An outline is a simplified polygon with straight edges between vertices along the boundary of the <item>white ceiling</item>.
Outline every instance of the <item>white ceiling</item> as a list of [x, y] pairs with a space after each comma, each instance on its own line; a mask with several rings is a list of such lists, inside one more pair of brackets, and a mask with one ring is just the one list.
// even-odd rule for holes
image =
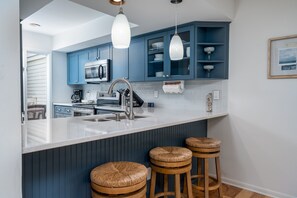
[[[22, 21], [22, 26], [24, 30], [31, 31], [44, 34], [51, 35], [53, 36], [61, 33], [73, 28], [89, 22], [105, 15], [104, 13], [98, 11], [78, 4], [67, 0], [54, 0], [45, 6]], [[32, 23], [36, 23], [42, 25], [39, 27], [35, 27], [29, 24]]]
[[[54, 39], [54, 46], [58, 46], [55, 50], [66, 51], [72, 51], [92, 46], [98, 45], [102, 43], [110, 42], [110, 31], [112, 23], [111, 17], [115, 16], [119, 10], [118, 6], [111, 5], [108, 0], [54, 0], [49, 3], [47, 2], [51, 0], [20, 0], [21, 4], [20, 11], [20, 16], [24, 18], [23, 25], [25, 30], [37, 32], [45, 34], [53, 35]], [[124, 7], [124, 12], [133, 28], [132, 31], [133, 36], [149, 32], [156, 30], [174, 26], [175, 5], [171, 4], [169, 0], [126, 0]], [[194, 21], [231, 21], [235, 13], [235, 0], [183, 0], [182, 4], [178, 4], [178, 24]], [[31, 22], [38, 23], [43, 26], [39, 28], [34, 28], [26, 25]], [[35, 3], [31, 1], [39, 1], [39, 7], [46, 5], [36, 12], [38, 6], [29, 6]], [[104, 21], [107, 19], [111, 24], [97, 24], [94, 22]], [[89, 39], [85, 36], [93, 34]], [[59, 40], [58, 45], [55, 44], [55, 40]], [[64, 47], [61, 46], [61, 40]], [[94, 24], [98, 29], [94, 28]]]

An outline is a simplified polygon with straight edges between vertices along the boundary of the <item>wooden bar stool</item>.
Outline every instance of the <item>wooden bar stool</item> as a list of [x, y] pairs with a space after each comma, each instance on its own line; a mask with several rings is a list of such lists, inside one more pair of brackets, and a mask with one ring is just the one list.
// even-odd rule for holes
[[[191, 163], [192, 159], [192, 153], [189, 149], [180, 147], [157, 147], [149, 151], [149, 153], [152, 171], [151, 179], [150, 194], [150, 198], [154, 198], [163, 197], [167, 198], [167, 196], [171, 195], [175, 195], [176, 198], [181, 198], [180, 181], [180, 174], [186, 174], [187, 192], [189, 198], [193, 198], [192, 192], [191, 177], [190, 171], [192, 167]], [[155, 194], [156, 178], [157, 173], [164, 174], [164, 192], [162, 192]], [[168, 192], [168, 175], [175, 175], [175, 192]]]
[[[198, 138], [192, 137], [186, 139], [186, 144], [189, 149], [193, 152], [193, 157], [197, 157], [197, 168], [198, 170], [197, 175], [192, 175], [192, 179], [198, 178], [197, 179], [197, 186], [196, 184], [192, 184], [193, 189], [201, 191], [204, 191], [205, 198], [209, 198], [209, 191], [216, 190], [218, 189], [219, 195], [221, 197], [223, 196], [222, 193], [221, 177], [220, 166], [220, 161], [219, 157], [220, 151], [220, 146], [221, 142], [222, 141], [211, 138]], [[215, 158], [216, 170], [216, 172], [217, 178], [210, 177], [208, 172], [209, 170], [209, 159], [211, 158]], [[199, 183], [200, 179], [204, 179], [204, 184], [203, 186], [199, 185]], [[204, 160], [204, 174], [202, 174], [202, 160]], [[211, 180], [215, 183], [210, 185], [210, 181]]]
[[99, 166], [93, 169], [90, 174], [91, 180], [92, 198], [114, 198], [112, 197], [121, 198], [146, 198], [146, 189], [147, 169], [144, 165], [132, 162], [110, 162]]

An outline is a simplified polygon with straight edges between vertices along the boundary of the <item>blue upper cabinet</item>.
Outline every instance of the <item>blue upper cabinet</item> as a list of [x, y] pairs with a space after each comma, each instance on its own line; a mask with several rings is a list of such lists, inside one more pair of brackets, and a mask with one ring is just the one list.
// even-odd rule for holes
[[69, 85], [78, 84], [79, 82], [79, 69], [78, 53], [69, 53], [67, 59], [68, 57], [68, 63], [67, 68], [68, 66], [67, 75], [67, 82]]
[[166, 76], [170, 74], [168, 69], [169, 63], [169, 42], [168, 33], [166, 32], [162, 32], [160, 33], [152, 34], [145, 37], [145, 80], [148, 81], [155, 81], [164, 80]]
[[145, 71], [145, 44], [144, 37], [142, 37], [140, 38], [132, 39], [130, 44], [129, 51], [129, 55], [128, 61], [129, 65], [128, 69], [129, 75], [128, 74], [129, 81], [136, 82], [142, 82], [144, 81]]
[[119, 49], [113, 48], [112, 51], [112, 55], [111, 72], [112, 80], [114, 80], [118, 78], [124, 78], [128, 79], [128, 49]]
[[85, 84], [85, 82], [84, 75], [85, 77], [84, 66], [87, 61], [88, 63], [88, 52], [85, 50], [82, 51], [71, 53], [68, 54], [68, 74], [67, 83], [70, 85], [74, 85]]
[[174, 30], [151, 35], [147, 36], [145, 39], [145, 55], [146, 53], [145, 62], [145, 70], [145, 81], [152, 81], [174, 80], [178, 79], [181, 80], [194, 78], [195, 61], [194, 54], [194, 38], [195, 40], [194, 33], [195, 30], [193, 25], [184, 27], [178, 29], [178, 33], [182, 40], [184, 48], [184, 55], [182, 60], [176, 61], [170, 61], [169, 50], [170, 40], [174, 34]]
[[229, 48], [229, 22], [197, 22], [196, 27], [196, 67], [195, 76], [196, 78], [211, 79], [228, 79], [228, 60], [229, 52], [228, 54]]
[[[178, 28], [178, 34], [180, 37], [182, 41], [184, 50], [184, 54], [182, 59], [177, 61], [170, 61], [169, 69], [167, 75], [169, 74], [169, 78], [172, 79], [177, 79], [181, 80], [192, 79], [194, 78], [195, 60], [195, 55], [194, 51], [195, 47], [194, 36], [194, 26], [187, 26], [189, 27]], [[173, 36], [175, 32], [173, 29], [169, 34], [170, 34], [170, 41]]]
[[103, 45], [102, 45], [88, 49], [89, 56], [88, 59], [90, 62], [93, 61], [105, 59], [110, 59], [111, 57], [110, 49], [110, 45], [109, 44], [105, 44]]

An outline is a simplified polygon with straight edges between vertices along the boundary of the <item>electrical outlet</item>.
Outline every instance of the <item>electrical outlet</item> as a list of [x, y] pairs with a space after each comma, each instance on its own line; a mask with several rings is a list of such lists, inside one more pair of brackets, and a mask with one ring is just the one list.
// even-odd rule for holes
[[157, 98], [158, 98], [159, 94], [158, 91], [154, 91], [154, 97]]
[[215, 100], [219, 100], [220, 98], [220, 91], [218, 90], [214, 90], [213, 93], [213, 99]]
[[147, 170], [148, 171], [147, 180], [150, 180], [151, 178], [151, 167], [148, 167]]

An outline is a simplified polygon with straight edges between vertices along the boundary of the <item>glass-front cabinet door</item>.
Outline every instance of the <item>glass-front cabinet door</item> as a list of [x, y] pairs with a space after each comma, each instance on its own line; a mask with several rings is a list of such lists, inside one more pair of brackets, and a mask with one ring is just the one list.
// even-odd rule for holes
[[146, 62], [145, 80], [156, 80], [154, 81], [162, 80], [164, 79], [167, 72], [169, 61], [168, 47], [168, 43], [167, 32], [163, 32], [165, 33], [152, 34], [154, 35], [147, 36], [145, 40], [146, 56], [145, 58]]
[[170, 61], [169, 50], [170, 41], [174, 34], [174, 30], [151, 35], [147, 36], [145, 40], [146, 52], [146, 62], [145, 81], [156, 81], [175, 80], [194, 79], [194, 66], [195, 62], [194, 53], [194, 26], [186, 26], [188, 27], [178, 28], [178, 33], [182, 40], [184, 49], [184, 55], [182, 60], [174, 61]]
[[[194, 63], [195, 65], [194, 58], [194, 26], [189, 26], [191, 27], [178, 28], [178, 34], [180, 37], [182, 41], [184, 49], [184, 54], [183, 59], [175, 61], [170, 61], [169, 75], [168, 77], [172, 79], [193, 79], [194, 77]], [[174, 35], [174, 31], [170, 31], [170, 40]]]

